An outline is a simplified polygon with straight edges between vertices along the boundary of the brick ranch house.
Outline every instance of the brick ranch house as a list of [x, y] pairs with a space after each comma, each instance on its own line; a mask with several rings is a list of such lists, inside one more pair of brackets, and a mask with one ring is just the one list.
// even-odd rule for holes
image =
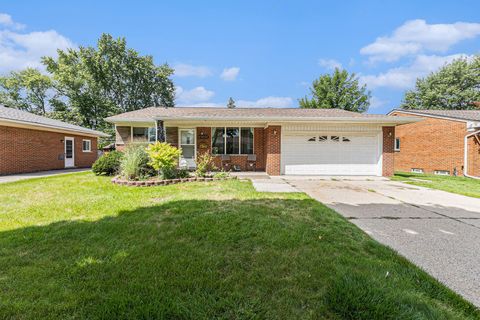
[[480, 177], [480, 110], [407, 110], [397, 109], [390, 112], [389, 115], [400, 117], [419, 117], [425, 119], [419, 122], [401, 125], [396, 128], [395, 170], [398, 171], [451, 175], [455, 174], [476, 177]]
[[265, 171], [270, 175], [362, 175], [389, 176], [393, 174], [394, 166], [394, 147], [395, 125], [410, 123], [416, 118], [361, 114], [337, 109], [324, 109], [236, 108], [232, 109], [224, 108], [185, 107], [171, 108], [151, 107], [110, 117], [105, 120], [115, 124], [116, 134], [116, 147], [120, 150], [133, 141], [165, 141], [182, 149], [182, 159], [194, 168], [197, 155], [203, 153], [211, 153], [215, 155], [215, 162], [218, 167], [225, 166], [239, 170], [250, 170]]
[[90, 167], [97, 158], [97, 138], [109, 136], [99, 131], [92, 130], [19, 110], [6, 107], [0, 105], [0, 175], [79, 167]]

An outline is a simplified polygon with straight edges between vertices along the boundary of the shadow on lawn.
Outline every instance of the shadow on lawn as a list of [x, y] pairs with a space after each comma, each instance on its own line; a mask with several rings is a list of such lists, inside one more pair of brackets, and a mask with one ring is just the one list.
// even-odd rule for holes
[[[473, 318], [479, 315], [473, 307], [389, 249], [378, 244], [334, 212], [312, 200], [285, 200], [281, 199], [216, 201], [206, 200], [176, 201], [161, 203], [162, 199], [156, 199], [159, 203], [96, 221], [72, 221], [0, 232], [0, 307], [0, 318], [197, 318], [350, 318], [363, 319], [412, 318], [453, 318], [460, 315]], [[391, 276], [385, 277], [387, 270]]]

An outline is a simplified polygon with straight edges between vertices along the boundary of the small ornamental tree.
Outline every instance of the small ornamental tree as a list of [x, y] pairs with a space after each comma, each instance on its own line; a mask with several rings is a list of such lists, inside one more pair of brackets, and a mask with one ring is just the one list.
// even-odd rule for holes
[[156, 142], [149, 145], [146, 149], [150, 159], [149, 164], [151, 166], [158, 172], [158, 174], [168, 179], [174, 177], [175, 171], [178, 161], [182, 151], [166, 142]]

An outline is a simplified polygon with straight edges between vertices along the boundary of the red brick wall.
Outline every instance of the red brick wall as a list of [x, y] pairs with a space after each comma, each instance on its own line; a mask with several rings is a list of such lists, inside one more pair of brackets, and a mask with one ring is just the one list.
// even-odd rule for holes
[[270, 175], [280, 175], [281, 170], [280, 166], [281, 144], [281, 126], [268, 126], [265, 130], [265, 142], [266, 166], [266, 173]]
[[383, 151], [382, 166], [382, 176], [392, 176], [394, 173], [394, 161], [395, 163], [394, 154], [395, 128], [395, 127], [382, 127], [383, 135], [383, 148], [382, 153]]
[[178, 144], [178, 127], [166, 127], [166, 142], [170, 143], [172, 146], [179, 147]]
[[[0, 126], [0, 175], [57, 169], [61, 169], [65, 167], [64, 160], [59, 160], [59, 156], [64, 154], [64, 141], [65, 136], [74, 137], [75, 151], [75, 167], [90, 167], [97, 158], [97, 138], [61, 133], [11, 127], [4, 126]], [[82, 139], [87, 139], [91, 140], [91, 152], [82, 152]]]
[[475, 137], [472, 137], [468, 138], [468, 163], [467, 167], [468, 171], [468, 174], [473, 176], [480, 177], [480, 145]]
[[[400, 139], [400, 151], [395, 152], [395, 171], [401, 171], [410, 172], [412, 168], [418, 168], [423, 169], [425, 173], [432, 173], [436, 170], [448, 170], [451, 175], [456, 167], [458, 175], [463, 175], [464, 149], [464, 138], [467, 133], [465, 122], [454, 121], [445, 119], [423, 117], [425, 120], [415, 123], [401, 125], [396, 127], [396, 137]], [[411, 116], [411, 115], [399, 112], [396, 112], [392, 115], [403, 116]], [[478, 166], [479, 162], [468, 164], [473, 168]], [[472, 152], [479, 151], [477, 144], [476, 148], [472, 147], [470, 151]], [[422, 116], [415, 115], [417, 118]]]

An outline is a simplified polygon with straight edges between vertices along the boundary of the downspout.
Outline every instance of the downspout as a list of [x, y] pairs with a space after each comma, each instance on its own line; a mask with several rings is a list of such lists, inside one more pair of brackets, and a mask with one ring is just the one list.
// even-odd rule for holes
[[468, 138], [474, 136], [475, 136], [476, 140], [479, 141], [477, 135], [478, 134], [480, 133], [480, 130], [478, 130], [474, 132], [465, 136], [464, 141], [464, 167], [463, 172], [464, 176], [475, 179], [480, 179], [480, 177], [473, 176], [468, 174]]

